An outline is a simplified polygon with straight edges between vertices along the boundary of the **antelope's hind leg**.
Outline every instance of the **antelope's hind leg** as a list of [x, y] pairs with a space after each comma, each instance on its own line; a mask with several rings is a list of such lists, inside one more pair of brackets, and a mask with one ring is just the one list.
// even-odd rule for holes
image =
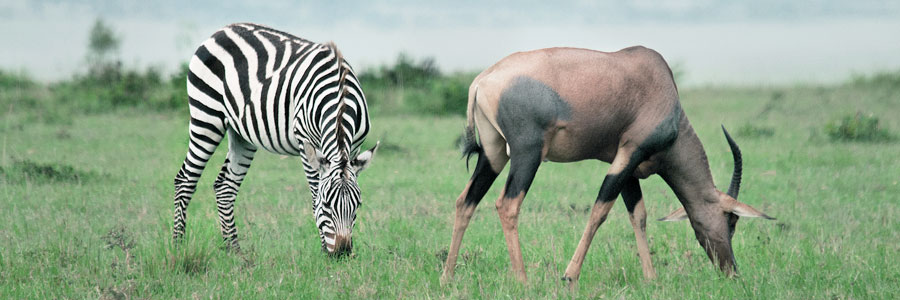
[[643, 273], [645, 278], [650, 279], [656, 278], [656, 273], [652, 263], [646, 236], [646, 216], [647, 216], [638, 178], [630, 176], [625, 181], [621, 194], [629, 214], [630, 221], [632, 225], [634, 232]]
[[[456, 262], [462, 239], [477, 206], [483, 198], [509, 159], [505, 151], [505, 141], [500, 134], [488, 125], [484, 125], [488, 127], [479, 127], [479, 133], [483, 148], [477, 154], [477, 161], [474, 173], [456, 201], [456, 213], [450, 247], [441, 278], [441, 283], [447, 283], [454, 275]], [[489, 124], [480, 112], [476, 111], [476, 124]]]
[[505, 237], [511, 262], [511, 269], [519, 281], [523, 282], [527, 280], [518, 234], [518, 216], [520, 212], [520, 208], [525, 196], [533, 181], [534, 177], [541, 162], [542, 144], [540, 137], [530, 139], [525, 142], [511, 142], [510, 149], [510, 170], [504, 189], [496, 203], [497, 210]]
[[450, 247], [441, 279], [442, 283], [445, 283], [453, 277], [455, 269], [456, 262], [462, 239], [476, 208], [498, 175], [498, 173], [492, 170], [485, 155], [479, 155], [474, 173], [464, 189], [456, 201], [456, 213]]

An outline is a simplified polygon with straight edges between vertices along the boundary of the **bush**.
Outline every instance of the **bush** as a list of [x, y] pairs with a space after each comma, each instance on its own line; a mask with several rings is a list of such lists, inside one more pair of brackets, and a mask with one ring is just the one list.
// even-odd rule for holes
[[391, 65], [384, 65], [373, 69], [365, 70], [360, 73], [359, 78], [368, 99], [369, 106], [374, 112], [384, 114], [393, 114], [412, 113], [436, 115], [453, 114], [464, 115], [466, 106], [469, 86], [476, 74], [470, 73], [456, 73], [448, 75], [442, 74], [436, 65], [434, 60], [430, 58], [415, 60], [404, 54], [400, 54], [395, 62]]
[[400, 53], [393, 65], [383, 65], [375, 69], [361, 72], [359, 79], [373, 85], [381, 86], [402, 87], [421, 87], [427, 84], [430, 80], [441, 77], [441, 73], [436, 64], [434, 58], [425, 58], [417, 61], [404, 53]]
[[[139, 70], [125, 70], [121, 68], [112, 68], [105, 71], [85, 76], [76, 76], [71, 80], [51, 84], [49, 88], [56, 102], [74, 107], [83, 112], [101, 112], [123, 107], [134, 107], [154, 109], [167, 109], [186, 105], [183, 81], [180, 90], [174, 87], [168, 79], [164, 80], [162, 75], [156, 68], [149, 68], [143, 71]], [[172, 78], [180, 76], [176, 74]]]
[[0, 70], [0, 118], [6, 122], [0, 122], [0, 130], [19, 127], [23, 124], [32, 122], [55, 123], [67, 124], [71, 122], [71, 111], [66, 107], [59, 106], [51, 99], [52, 95], [44, 85], [35, 81], [25, 74], [21, 73], [14, 73]]
[[871, 113], [868, 114], [858, 113], [845, 115], [832, 120], [826, 124], [825, 131], [832, 140], [849, 141], [884, 141], [891, 140], [893, 137], [887, 130], [879, 126], [879, 119]]
[[896, 89], [900, 88], [900, 70], [890, 72], [882, 72], [866, 76], [864, 75], [855, 76], [851, 79], [850, 84], [860, 87], [875, 88]]
[[103, 112], [121, 108], [133, 108], [158, 110], [178, 108], [187, 109], [186, 83], [187, 64], [183, 64], [178, 72], [169, 76], [164, 74], [157, 68], [135, 69], [125, 67], [117, 57], [119, 39], [112, 28], [98, 18], [90, 32], [88, 52], [86, 56], [87, 70], [86, 74], [77, 74], [66, 80], [49, 84], [37, 82], [24, 74], [0, 70], [0, 107], [7, 118], [6, 127], [13, 127], [30, 122], [59, 123], [70, 123], [73, 114]]
[[31, 88], [35, 86], [35, 82], [31, 78], [25, 74], [21, 73], [16, 73], [0, 70], [0, 91], [7, 91], [17, 89], [24, 89]]
[[452, 76], [445, 76], [435, 80], [432, 80], [424, 87], [407, 95], [410, 96], [409, 103], [416, 112], [435, 115], [450, 114], [465, 115], [468, 96], [468, 88], [471, 81], [470, 77], [463, 74], [459, 74]]

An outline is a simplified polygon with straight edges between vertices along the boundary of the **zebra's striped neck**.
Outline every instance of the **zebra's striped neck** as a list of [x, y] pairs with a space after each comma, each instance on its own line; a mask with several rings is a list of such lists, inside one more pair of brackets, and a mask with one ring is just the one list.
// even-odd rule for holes
[[[345, 169], [351, 156], [359, 145], [353, 141], [358, 129], [367, 129], [368, 126], [354, 126], [361, 107], [359, 101], [364, 101], [360, 96], [358, 84], [343, 56], [334, 43], [330, 42], [320, 45], [303, 56], [320, 61], [320, 65], [327, 75], [319, 84], [311, 88], [306, 92], [297, 93], [293, 102], [297, 103], [294, 110], [294, 129], [300, 136], [301, 141], [305, 140], [313, 143], [317, 149], [321, 149], [323, 156], [329, 160], [341, 163], [341, 169]], [[321, 116], [316, 124], [310, 124], [310, 113]], [[347, 101], [355, 103], [353, 108], [348, 109]], [[320, 130], [310, 132], [310, 125]], [[300, 81], [294, 85], [301, 85]]]

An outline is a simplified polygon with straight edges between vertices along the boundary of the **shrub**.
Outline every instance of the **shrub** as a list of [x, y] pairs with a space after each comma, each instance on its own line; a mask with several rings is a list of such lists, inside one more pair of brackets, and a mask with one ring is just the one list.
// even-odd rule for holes
[[446, 76], [430, 81], [428, 85], [411, 94], [409, 103], [416, 112], [425, 114], [438, 115], [448, 114], [465, 115], [468, 96], [468, 87], [472, 79], [463, 74], [458, 74], [453, 76]]
[[373, 112], [393, 114], [401, 113], [413, 113], [435, 115], [453, 114], [464, 115], [467, 101], [468, 87], [475, 75], [471, 73], [465, 73], [443, 74], [437, 67], [434, 59], [430, 58], [416, 60], [404, 54], [400, 54], [394, 63], [363, 71], [359, 73], [359, 78], [368, 99], [368, 103]]
[[51, 102], [57, 105], [65, 105], [81, 112], [101, 112], [123, 107], [136, 107], [144, 109], [166, 109], [186, 106], [185, 84], [188, 65], [183, 64], [178, 72], [170, 76], [164, 75], [158, 68], [152, 67], [141, 69], [125, 67], [117, 56], [120, 40], [113, 29], [101, 19], [97, 19], [89, 33], [89, 45], [86, 58], [88, 72], [84, 74], [76, 74], [70, 79], [48, 85]]
[[876, 88], [895, 89], [900, 88], [900, 70], [890, 72], [882, 72], [866, 76], [867, 75], [859, 75], [852, 78], [850, 82], [851, 84], [859, 87]]
[[187, 64], [183, 64], [177, 73], [170, 75], [163, 74], [158, 68], [151, 67], [143, 69], [129, 68], [123, 65], [116, 55], [119, 45], [119, 37], [114, 33], [114, 29], [98, 18], [90, 32], [86, 60], [87, 73], [77, 74], [68, 79], [48, 84], [35, 81], [25, 74], [0, 70], [0, 107], [8, 121], [4, 124], [13, 127], [36, 121], [47, 123], [70, 123], [73, 114], [103, 112], [121, 108], [153, 109], [157, 110], [178, 108], [187, 109], [186, 83]]
[[34, 81], [30, 77], [25, 74], [21, 73], [15, 73], [7, 71], [0, 70], [0, 91], [6, 91], [16, 89], [25, 89], [34, 87], [35, 85]]
[[892, 139], [891, 134], [886, 129], [879, 126], [879, 119], [871, 113], [865, 114], [858, 112], [854, 114], [848, 114], [834, 119], [827, 123], [825, 127], [825, 131], [832, 140], [851, 141], [886, 141]]
[[371, 85], [381, 86], [404, 87], [421, 87], [427, 84], [430, 80], [441, 77], [441, 73], [436, 64], [434, 58], [425, 58], [417, 61], [410, 56], [404, 53], [400, 53], [395, 62], [391, 65], [383, 65], [374, 69], [362, 71], [359, 76], [360, 81], [366, 82]]

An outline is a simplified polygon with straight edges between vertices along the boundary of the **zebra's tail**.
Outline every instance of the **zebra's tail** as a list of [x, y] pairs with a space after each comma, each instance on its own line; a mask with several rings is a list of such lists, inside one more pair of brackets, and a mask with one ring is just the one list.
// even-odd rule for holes
[[474, 112], [477, 90], [477, 86], [471, 86], [467, 106], [467, 123], [465, 129], [465, 133], [462, 150], [462, 154], [466, 161], [467, 171], [469, 168], [469, 160], [472, 155], [477, 154], [481, 155], [483, 149], [478, 143], [476, 135], [474, 120]]

